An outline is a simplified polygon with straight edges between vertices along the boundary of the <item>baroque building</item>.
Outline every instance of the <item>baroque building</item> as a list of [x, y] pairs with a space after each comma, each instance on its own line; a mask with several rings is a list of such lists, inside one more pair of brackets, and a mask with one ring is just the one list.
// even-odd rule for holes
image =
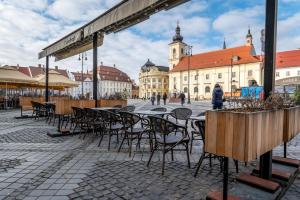
[[[255, 82], [259, 85], [262, 85], [263, 81], [263, 56], [257, 55], [253, 43], [253, 37], [250, 28], [245, 38], [245, 44], [241, 46], [231, 48], [227, 48], [225, 41], [222, 49], [214, 51], [189, 55], [184, 54], [188, 45], [183, 42], [183, 38], [180, 34], [179, 23], [176, 28], [176, 33], [171, 44], [169, 44], [169, 64], [170, 68], [169, 77], [169, 92], [171, 96], [183, 92], [184, 92], [187, 97], [189, 91], [191, 99], [199, 100], [200, 99], [211, 99], [213, 88], [216, 83], [220, 84], [226, 95], [242, 87], [247, 87], [251, 83]], [[287, 75], [291, 76], [300, 75], [300, 50], [296, 50], [291, 52], [281, 52], [277, 54], [276, 81], [281, 77], [285, 79]], [[298, 57], [298, 61], [296, 65], [295, 61], [296, 57]]]
[[168, 74], [169, 70], [169, 68], [164, 66], [157, 66], [148, 59], [148, 60], [141, 68], [139, 75], [139, 98], [149, 98], [153, 95], [159, 95], [157, 94], [163, 95], [164, 93], [168, 94], [169, 80]]

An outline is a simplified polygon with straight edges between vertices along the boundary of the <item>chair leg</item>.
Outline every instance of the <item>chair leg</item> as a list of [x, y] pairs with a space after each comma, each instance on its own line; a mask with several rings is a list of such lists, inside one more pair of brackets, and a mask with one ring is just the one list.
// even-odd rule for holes
[[209, 166], [212, 167], [212, 156], [213, 155], [209, 154]]
[[103, 132], [100, 137], [99, 144], [98, 142], [98, 147], [100, 147], [102, 141], [104, 136]]
[[108, 148], [108, 152], [110, 150], [111, 136], [112, 133], [109, 131], [109, 139]]
[[127, 136], [126, 132], [123, 138], [119, 147], [118, 151], [119, 153], [125, 140]]
[[200, 168], [201, 165], [203, 161], [205, 156], [205, 152], [204, 151], [201, 155], [201, 156], [197, 164], [197, 168], [195, 172], [194, 177], [196, 177]]
[[155, 146], [152, 151], [147, 164], [147, 167], [149, 167], [149, 165], [152, 159], [153, 155], [156, 150], [157, 147]]
[[189, 151], [189, 144], [187, 141], [186, 146], [186, 151], [188, 163], [188, 167], [191, 168], [190, 162]]
[[174, 161], [174, 152], [172, 148], [171, 151], [171, 160]]
[[132, 146], [133, 136], [131, 135], [130, 139], [129, 152], [129, 157], [131, 157], [132, 150]]
[[163, 155], [162, 168], [162, 175], [164, 175], [165, 161], [165, 153], [166, 155], [165, 148], [165, 144], [163, 147]]
[[192, 133], [192, 136], [190, 146], [190, 154], [192, 154], [192, 150], [193, 142], [194, 138]]

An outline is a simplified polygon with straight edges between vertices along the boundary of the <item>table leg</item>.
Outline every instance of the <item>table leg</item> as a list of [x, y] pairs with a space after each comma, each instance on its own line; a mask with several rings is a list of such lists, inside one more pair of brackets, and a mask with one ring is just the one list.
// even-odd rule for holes
[[58, 124], [58, 131], [61, 132], [61, 115], [58, 115], [58, 121], [59, 119]]
[[224, 166], [223, 171], [223, 200], [227, 200], [228, 192], [228, 157], [224, 157], [224, 161], [223, 162]]

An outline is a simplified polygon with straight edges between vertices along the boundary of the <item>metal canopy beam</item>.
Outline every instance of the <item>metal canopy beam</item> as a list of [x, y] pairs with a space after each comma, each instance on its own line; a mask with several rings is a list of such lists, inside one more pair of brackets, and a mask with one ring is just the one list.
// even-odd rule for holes
[[91, 49], [93, 48], [93, 34], [97, 32], [98, 33], [102, 34], [100, 37], [100, 42], [98, 39], [98, 46], [102, 46], [103, 40], [103, 34], [108, 34], [113, 32], [117, 32], [125, 29], [141, 22], [148, 19], [152, 15], [162, 10], [167, 10], [177, 6], [191, 0], [124, 0], [118, 4], [92, 21], [87, 24], [64, 37], [56, 42], [45, 48], [38, 54], [38, 58], [40, 59], [47, 56], [54, 56], [58, 60], [64, 59]]

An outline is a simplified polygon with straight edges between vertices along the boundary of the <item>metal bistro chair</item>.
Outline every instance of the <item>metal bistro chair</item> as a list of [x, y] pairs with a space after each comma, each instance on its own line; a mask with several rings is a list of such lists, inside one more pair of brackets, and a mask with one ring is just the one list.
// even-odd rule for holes
[[114, 135], [118, 136], [117, 137], [117, 143], [119, 143], [119, 133], [123, 128], [122, 120], [118, 114], [108, 111], [100, 110], [102, 111], [100, 111], [103, 123], [103, 127], [104, 129], [99, 142], [98, 147], [100, 147], [102, 141], [105, 133], [107, 133], [109, 137], [108, 150], [110, 150], [111, 138]]
[[175, 118], [177, 124], [180, 121], [184, 121], [184, 126], [187, 127], [189, 118], [190, 118], [192, 114], [192, 110], [191, 110], [187, 108], [177, 108], [172, 110], [170, 116], [173, 116], [171, 117]]
[[[151, 128], [154, 133], [155, 144], [150, 156], [147, 166], [149, 166], [150, 163], [153, 156], [154, 152], [158, 150], [162, 150], [163, 156], [162, 170], [162, 174], [164, 174], [165, 162], [165, 154], [171, 151], [172, 157], [172, 162], [174, 159], [173, 151], [186, 151], [188, 163], [188, 167], [190, 168], [189, 150], [188, 151], [189, 141], [189, 136], [186, 127], [178, 125], [168, 120], [164, 119], [160, 117], [153, 116], [149, 116], [150, 121], [151, 125]], [[180, 145], [184, 145], [185, 149], [177, 149], [176, 147]], [[181, 133], [181, 135], [179, 134], [177, 133]]]
[[73, 115], [70, 120], [71, 122], [71, 128], [74, 127], [73, 130], [74, 133], [77, 127], [78, 129], [79, 127], [80, 135], [81, 135], [83, 128], [84, 130], [84, 125], [86, 124], [85, 115], [85, 113], [83, 109], [78, 107], [72, 107]]
[[47, 111], [46, 107], [42, 104], [37, 102], [31, 101], [32, 107], [33, 107], [33, 111], [32, 116], [34, 116], [35, 119], [39, 119], [41, 117], [46, 117], [47, 115]]
[[[200, 137], [200, 139], [198, 139], [203, 141], [203, 148], [201, 156], [197, 164], [197, 167], [195, 172], [194, 177], [196, 177], [204, 159], [209, 158], [209, 164], [211, 168], [212, 166], [212, 158], [218, 158], [219, 162], [220, 160], [221, 171], [222, 169], [222, 164], [223, 160], [222, 157], [216, 156], [205, 151], [205, 121], [195, 121], [195, 125], [198, 129], [198, 134]], [[238, 173], [238, 161], [234, 160], [234, 162], [236, 169], [236, 173]]]
[[141, 125], [144, 121], [144, 118], [143, 118], [138, 115], [132, 113], [126, 112], [122, 112], [118, 113], [120, 114], [123, 124], [124, 131], [124, 135], [118, 151], [119, 153], [125, 140], [129, 141], [128, 142], [129, 150], [129, 157], [131, 157], [132, 148], [132, 144], [133, 140], [137, 139], [138, 140], [137, 147], [139, 146], [140, 148], [140, 142], [142, 138], [143, 140], [143, 134], [148, 134], [148, 138], [150, 142], [150, 145], [152, 148], [151, 137], [149, 129]]
[[84, 140], [86, 136], [89, 132], [91, 129], [93, 134], [97, 133], [97, 130], [101, 130], [99, 129], [101, 128], [103, 123], [102, 122], [100, 119], [100, 115], [98, 111], [89, 108], [85, 108], [85, 114], [86, 130], [85, 134], [83, 138], [83, 140]]

